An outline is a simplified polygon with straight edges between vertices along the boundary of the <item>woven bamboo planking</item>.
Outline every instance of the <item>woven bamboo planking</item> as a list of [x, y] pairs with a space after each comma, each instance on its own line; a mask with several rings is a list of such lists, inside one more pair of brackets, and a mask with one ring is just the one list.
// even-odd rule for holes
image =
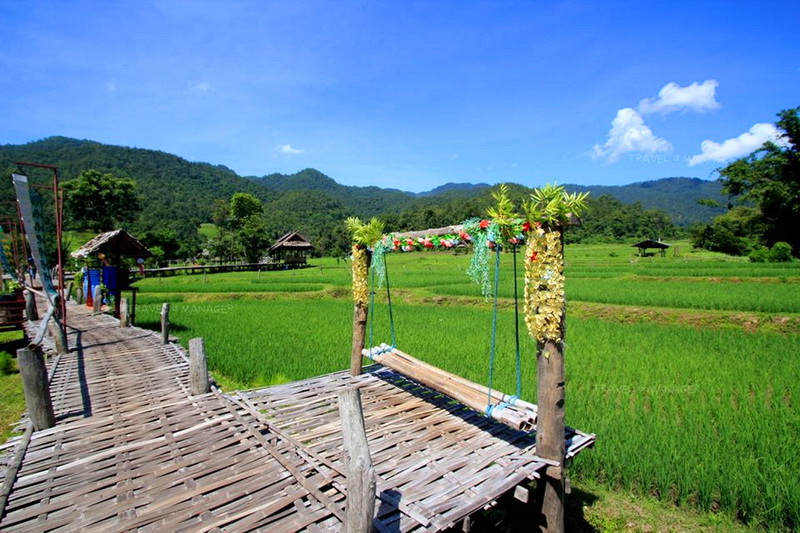
[[[347, 497], [336, 394], [343, 388], [357, 386], [361, 391], [370, 449], [378, 480], [375, 528], [380, 531], [436, 531], [451, 526], [525, 480], [535, 478], [549, 464], [535, 456], [535, 437], [499, 424], [437, 392], [377, 364], [357, 378], [343, 372], [269, 388], [224, 395], [218, 391], [190, 397], [187, 356], [177, 344], [162, 345], [160, 335], [136, 328], [119, 328], [115, 318], [92, 315], [87, 308], [70, 305], [70, 324], [77, 329], [68, 337], [73, 350], [59, 359], [50, 384], [58, 425], [48, 430], [33, 433], [0, 522], [1, 531], [339, 531]], [[593, 442], [593, 436], [569, 430], [568, 443], [572, 455]], [[5, 448], [12, 456], [17, 439]]]

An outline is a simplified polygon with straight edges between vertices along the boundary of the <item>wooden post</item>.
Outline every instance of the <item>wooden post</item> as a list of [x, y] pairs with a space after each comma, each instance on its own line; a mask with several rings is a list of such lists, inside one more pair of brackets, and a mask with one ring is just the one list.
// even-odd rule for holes
[[76, 288], [76, 302], [79, 306], [84, 304], [84, 295], [83, 288], [79, 286], [79, 287]]
[[120, 298], [120, 318], [119, 316], [120, 323], [120, 327], [125, 328], [130, 326], [130, 318], [129, 313], [128, 298]]
[[98, 315], [101, 311], [102, 303], [102, 291], [99, 284], [94, 287], [93, 296], [93, 312]]
[[355, 388], [348, 388], [338, 394], [339, 410], [342, 424], [344, 464], [346, 474], [347, 498], [346, 502], [344, 531], [348, 533], [372, 533], [376, 493], [376, 479], [370, 456], [359, 390]]
[[366, 304], [356, 303], [354, 308], [353, 329], [353, 338], [350, 369], [351, 375], [356, 376], [361, 374], [362, 370], [362, 351], [365, 346], [366, 329], [367, 325], [368, 309]]
[[53, 427], [55, 423], [55, 419], [49, 389], [46, 367], [41, 353], [32, 351], [27, 348], [17, 349], [17, 358], [22, 379], [27, 411], [33, 427], [37, 431]]
[[170, 304], [166, 302], [162, 304], [161, 317], [161, 326], [162, 344], [169, 344], [169, 330], [170, 324], [169, 320]]
[[[536, 438], [536, 453], [539, 457], [559, 462], [559, 467], [549, 467], [537, 484], [538, 502], [541, 507], [540, 531], [564, 533], [564, 472], [565, 450], [565, 371], [563, 341], [552, 341], [548, 340], [540, 344], [541, 350], [537, 357], [537, 396], [538, 412]], [[560, 327], [561, 339], [565, 337], [565, 309], [563, 309]], [[559, 229], [562, 248], [563, 255], [563, 229]]]
[[55, 345], [56, 351], [59, 354], [67, 354], [69, 351], [69, 346], [67, 336], [62, 323], [54, 316], [48, 324], [48, 329]]
[[136, 312], [137, 294], [137, 290], [135, 287], [132, 291], [131, 306], [129, 310], [129, 325], [136, 325]]
[[192, 395], [204, 394], [209, 392], [210, 390], [204, 342], [202, 338], [195, 338], [189, 340], [190, 366], [190, 390]]
[[29, 321], [35, 321], [39, 319], [35, 300], [35, 296], [33, 292], [29, 290], [25, 290], [24, 294], [26, 305], [26, 314]]
[[67, 283], [66, 287], [66, 291], [64, 295], [64, 297], [66, 301], [70, 301], [71, 299], [71, 294], [73, 285], [73, 281], [71, 281]]

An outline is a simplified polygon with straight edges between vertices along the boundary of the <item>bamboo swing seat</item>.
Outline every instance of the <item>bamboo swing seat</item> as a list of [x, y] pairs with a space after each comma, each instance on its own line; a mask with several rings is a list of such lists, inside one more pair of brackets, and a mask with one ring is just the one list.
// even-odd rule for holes
[[484, 412], [492, 418], [515, 429], [529, 431], [535, 429], [537, 417], [537, 406], [516, 397], [471, 381], [424, 362], [406, 353], [384, 344], [368, 350], [364, 349], [362, 354], [377, 363], [392, 369], [424, 385], [434, 389], [473, 409]]

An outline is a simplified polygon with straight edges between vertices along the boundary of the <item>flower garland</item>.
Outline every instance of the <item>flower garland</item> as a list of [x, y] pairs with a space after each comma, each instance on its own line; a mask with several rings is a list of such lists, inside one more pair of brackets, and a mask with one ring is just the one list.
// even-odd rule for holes
[[367, 249], [364, 245], [354, 244], [352, 247], [352, 261], [353, 295], [356, 305], [363, 306], [367, 305], [369, 295], [368, 278], [369, 258]]
[[491, 251], [527, 244], [526, 252], [524, 297], [525, 321], [530, 335], [538, 342], [563, 340], [562, 324], [565, 306], [563, 246], [560, 229], [586, 209], [585, 200], [588, 193], [568, 194], [563, 187], [549, 184], [536, 190], [523, 205], [524, 215], [520, 216], [515, 210], [506, 186], [502, 185], [493, 195], [498, 204], [488, 210], [489, 219], [473, 219], [466, 222], [458, 235], [428, 236], [414, 238], [391, 235], [381, 236], [382, 224], [375, 218], [366, 224], [357, 219], [348, 219], [348, 226], [354, 236], [353, 257], [353, 291], [356, 302], [366, 304], [369, 294], [367, 275], [369, 268], [375, 268], [379, 287], [384, 283], [384, 253], [442, 249], [448, 249], [469, 244], [473, 245], [473, 255], [467, 270], [469, 277], [479, 285], [484, 296], [491, 297], [490, 264]]
[[558, 342], [562, 340], [563, 332], [561, 326], [564, 310], [565, 300], [563, 266], [564, 266], [561, 230], [536, 223], [530, 232], [526, 253], [525, 269], [524, 306], [525, 323], [531, 336], [540, 343], [548, 340]]

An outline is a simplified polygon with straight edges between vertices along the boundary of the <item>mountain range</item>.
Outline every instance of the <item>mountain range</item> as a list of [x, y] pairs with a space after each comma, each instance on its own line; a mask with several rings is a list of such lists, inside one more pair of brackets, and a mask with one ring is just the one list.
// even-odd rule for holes
[[[136, 180], [145, 211], [132, 229], [140, 231], [168, 226], [183, 236], [195, 235], [199, 224], [210, 221], [214, 203], [217, 199], [228, 199], [236, 192], [248, 192], [263, 201], [274, 233], [301, 228], [313, 238], [329, 231], [331, 224], [351, 215], [366, 217], [397, 214], [410, 209], [422, 209], [455, 201], [488, 197], [491, 186], [485, 183], [448, 183], [417, 194], [394, 189], [343, 185], [316, 169], [306, 169], [290, 175], [241, 176], [225, 166], [189, 161], [165, 152], [111, 145], [64, 137], [51, 137], [26, 144], [0, 146], [0, 168], [8, 177], [17, 167], [15, 161], [30, 161], [58, 166], [61, 180], [70, 180], [89, 168]], [[707, 222], [724, 210], [698, 204], [697, 200], [709, 198], [724, 202], [719, 182], [683, 177], [671, 177], [619, 186], [565, 185], [570, 191], [589, 191], [593, 197], [609, 195], [625, 203], [640, 203], [643, 208], [663, 210], [676, 225], [685, 226], [697, 222]], [[0, 180], [0, 201], [13, 200], [13, 192], [10, 179]], [[0, 215], [10, 210], [9, 204], [0, 204]]]

